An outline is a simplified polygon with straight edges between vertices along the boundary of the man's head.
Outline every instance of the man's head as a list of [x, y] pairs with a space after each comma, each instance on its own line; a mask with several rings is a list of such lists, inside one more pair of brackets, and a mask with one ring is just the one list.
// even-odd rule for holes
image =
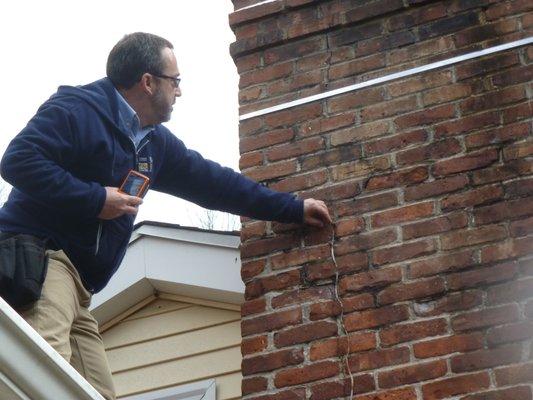
[[126, 98], [137, 112], [143, 124], [154, 124], [169, 121], [172, 110], [172, 105], [177, 97], [181, 95], [179, 87], [179, 72], [173, 50], [173, 45], [167, 40], [156, 35], [138, 32], [127, 35], [118, 42], [110, 52], [107, 63], [107, 76], [115, 86]]

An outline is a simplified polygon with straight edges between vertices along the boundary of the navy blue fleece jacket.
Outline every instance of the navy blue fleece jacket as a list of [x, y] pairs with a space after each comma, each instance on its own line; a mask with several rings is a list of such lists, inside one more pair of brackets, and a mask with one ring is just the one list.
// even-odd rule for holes
[[148, 172], [142, 171], [151, 178], [151, 189], [181, 197], [205, 207], [256, 218], [284, 222], [301, 222], [303, 217], [303, 202], [286, 193], [274, 192], [233, 171], [203, 158], [199, 153], [190, 150], [165, 127], [159, 124], [140, 144], [137, 150], [120, 121], [115, 90], [111, 82], [105, 78], [89, 85], [78, 87], [62, 86], [38, 111], [25, 128], [12, 140], [3, 157], [0, 166], [2, 177], [14, 187], [0, 214], [0, 231], [31, 234], [50, 239], [67, 254], [78, 270], [85, 286], [92, 292], [97, 292], [105, 286], [123, 259], [132, 230], [134, 217], [127, 215], [111, 220], [97, 219], [106, 198], [105, 186], [118, 187], [131, 169], [136, 169], [139, 162], [148, 163]]

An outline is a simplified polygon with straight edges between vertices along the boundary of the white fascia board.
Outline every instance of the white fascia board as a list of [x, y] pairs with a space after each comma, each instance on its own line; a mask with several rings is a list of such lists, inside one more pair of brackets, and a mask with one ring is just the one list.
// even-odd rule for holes
[[214, 379], [210, 379], [202, 381], [170, 388], [140, 394], [123, 398], [122, 400], [202, 400], [216, 400], [216, 383]]
[[[1, 371], [0, 378], [5, 386], [10, 388], [13, 398], [27, 399], [54, 400], [105, 400], [102, 396], [21, 317], [0, 297], [0, 367]], [[23, 397], [20, 392], [28, 397]]]
[[174, 240], [200, 244], [211, 246], [225, 247], [237, 249], [240, 244], [240, 237], [236, 235], [223, 234], [215, 232], [190, 230], [171, 227], [165, 227], [150, 225], [143, 225], [136, 229], [130, 241], [138, 240], [139, 236], [150, 236]]

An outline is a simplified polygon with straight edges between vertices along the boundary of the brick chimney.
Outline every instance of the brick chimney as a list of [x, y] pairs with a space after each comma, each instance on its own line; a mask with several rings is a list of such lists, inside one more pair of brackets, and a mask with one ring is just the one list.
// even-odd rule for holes
[[[241, 171], [271, 188], [326, 200], [335, 223], [333, 228], [319, 230], [245, 219], [242, 231], [242, 277], [246, 285], [246, 301], [242, 308], [243, 399], [262, 400], [327, 399], [354, 398], [362, 400], [532, 400], [533, 373], [533, 162], [532, 107], [533, 46], [518, 47], [240, 121]], [[532, 36], [533, 2], [526, 0], [436, 0], [277, 0], [271, 1], [233, 0], [236, 11], [228, 18], [237, 38], [230, 48], [240, 75], [240, 115], [417, 67]]]

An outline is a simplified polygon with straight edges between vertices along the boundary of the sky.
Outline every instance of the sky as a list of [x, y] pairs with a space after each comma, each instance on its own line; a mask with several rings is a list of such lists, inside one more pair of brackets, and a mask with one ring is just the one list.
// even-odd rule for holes
[[[3, 6], [0, 18], [0, 28], [2, 92], [0, 96], [0, 111], [2, 131], [0, 135], [0, 154], [4, 152], [9, 142], [26, 124], [40, 105], [62, 85], [79, 85], [89, 83], [105, 76], [105, 65], [107, 56], [113, 45], [127, 33], [142, 31], [160, 35], [173, 43], [182, 79], [181, 83], [182, 97], [177, 99], [171, 120], [165, 125], [190, 148], [198, 151], [205, 157], [237, 170], [238, 166], [238, 74], [229, 53], [229, 46], [235, 39], [228, 23], [228, 15], [232, 10], [231, 0], [183, 1], [152, 0], [148, 1], [126, 0], [78, 2], [61, 0], [31, 1], [10, 2]], [[205, 210], [183, 200], [151, 191], [147, 195], [135, 222], [150, 220], [180, 224], [187, 226], [202, 226], [206, 218]], [[215, 229], [238, 228], [238, 221], [219, 214], [216, 218]]]

